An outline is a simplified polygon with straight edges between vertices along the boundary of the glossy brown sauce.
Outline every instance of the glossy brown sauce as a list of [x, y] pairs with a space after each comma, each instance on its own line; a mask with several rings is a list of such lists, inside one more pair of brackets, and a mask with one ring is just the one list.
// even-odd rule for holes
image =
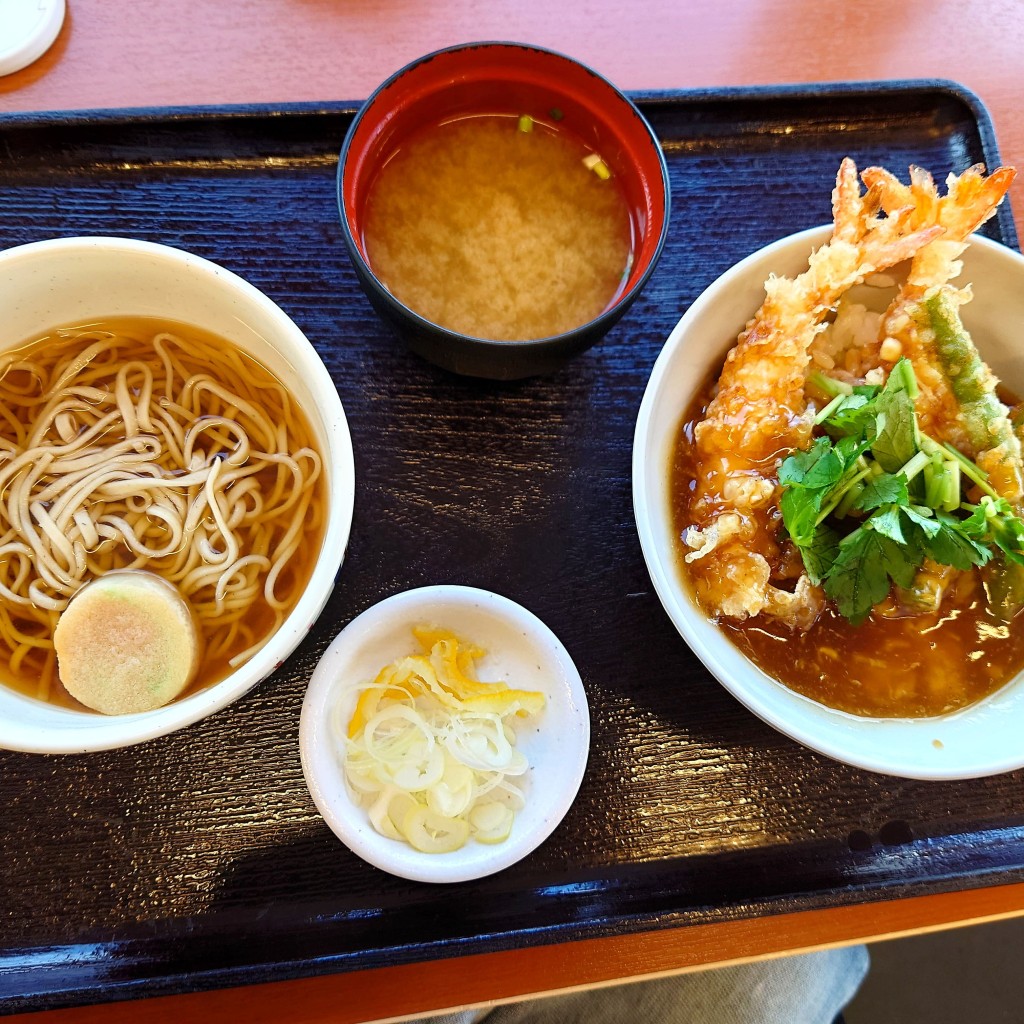
[[[892, 619], [874, 612], [861, 626], [854, 627], [829, 607], [803, 635], [777, 620], [761, 615], [741, 623], [723, 619], [718, 623], [730, 640], [764, 671], [793, 690], [823, 704], [860, 716], [899, 717], [930, 717], [971, 705], [998, 689], [1024, 667], [1024, 635], [1020, 614], [1009, 625], [990, 613], [980, 571], [959, 574], [937, 613]], [[677, 570], [693, 593], [693, 580], [683, 559], [682, 531], [694, 521], [689, 511], [695, 490], [696, 459], [692, 429], [703, 418], [714, 384], [710, 380], [686, 413], [677, 434], [670, 469], [672, 531], [676, 539]]]

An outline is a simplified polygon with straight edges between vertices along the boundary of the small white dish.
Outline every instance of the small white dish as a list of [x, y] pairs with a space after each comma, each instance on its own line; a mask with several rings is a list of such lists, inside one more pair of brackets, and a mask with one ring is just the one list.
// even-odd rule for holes
[[[764, 282], [770, 273], [793, 275], [805, 268], [808, 254], [828, 241], [832, 228], [826, 225], [783, 238], [739, 262], [709, 286], [689, 308], [670, 335], [655, 364], [638, 415], [633, 448], [633, 501], [640, 542], [655, 590], [676, 628], [711, 673], [745, 706], [773, 727], [808, 747], [843, 762], [880, 773], [929, 780], [972, 778], [1024, 768], [1024, 672], [983, 701], [947, 716], [917, 719], [886, 719], [859, 717], [829, 708], [789, 689], [756, 667], [695, 604], [678, 571], [670, 509], [668, 465], [678, 427], [696, 392], [721, 364], [743, 326], [764, 299]], [[974, 296], [961, 315], [983, 357], [1000, 379], [1019, 395], [1024, 389], [1024, 348], [1020, 343], [1020, 325], [1024, 323], [1024, 256], [979, 235], [963, 255], [964, 268], [956, 284], [971, 283]]]
[[[542, 621], [521, 606], [493, 592], [445, 584], [406, 591], [379, 602], [351, 621], [334, 640], [312, 674], [301, 712], [300, 747], [303, 770], [310, 794], [329, 827], [348, 848], [372, 865], [403, 878], [439, 884], [464, 881], [499, 872], [529, 854], [548, 837], [566, 814], [580, 787], [589, 754], [590, 726], [588, 704], [580, 675], [566, 649]], [[492, 846], [470, 840], [459, 851], [429, 855], [376, 832], [345, 784], [342, 763], [344, 751], [331, 722], [348, 722], [354, 709], [358, 685], [374, 678], [380, 669], [404, 654], [417, 653], [412, 628], [420, 624], [441, 627], [488, 651], [477, 665], [480, 679], [505, 681], [515, 688], [543, 691], [547, 705], [537, 718], [524, 719], [517, 729], [517, 747], [529, 760], [525, 807], [518, 813], [510, 837]]]

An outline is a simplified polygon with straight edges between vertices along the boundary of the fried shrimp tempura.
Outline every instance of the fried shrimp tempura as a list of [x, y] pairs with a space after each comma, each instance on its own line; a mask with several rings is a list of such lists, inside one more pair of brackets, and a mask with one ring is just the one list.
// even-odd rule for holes
[[728, 354], [715, 395], [695, 433], [696, 475], [691, 525], [682, 534], [700, 605], [710, 614], [742, 619], [764, 613], [805, 630], [823, 610], [825, 597], [803, 574], [787, 587], [777, 573], [784, 560], [779, 538], [778, 467], [789, 452], [809, 446], [814, 419], [805, 392], [812, 342], [843, 294], [868, 276], [911, 258], [915, 287], [950, 271], [964, 247], [963, 241], [997, 206], [1013, 174], [1000, 171], [985, 180], [976, 167], [949, 181], [948, 196], [939, 198], [931, 180], [913, 172], [909, 188], [878, 167], [864, 171], [866, 191], [862, 193], [853, 160], [845, 159], [839, 170], [833, 196], [834, 231], [829, 242], [810, 257], [808, 269], [795, 278], [771, 277], [765, 284], [766, 298]]

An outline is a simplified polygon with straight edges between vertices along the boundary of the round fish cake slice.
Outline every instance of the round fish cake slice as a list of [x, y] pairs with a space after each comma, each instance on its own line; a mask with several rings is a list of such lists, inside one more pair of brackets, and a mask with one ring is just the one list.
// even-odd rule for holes
[[111, 572], [90, 582], [74, 596], [59, 619], [54, 635], [60, 680], [71, 695], [88, 707], [108, 715], [139, 713], [163, 706], [181, 693], [195, 675], [199, 656], [199, 635], [189, 605], [172, 584], [142, 569]]

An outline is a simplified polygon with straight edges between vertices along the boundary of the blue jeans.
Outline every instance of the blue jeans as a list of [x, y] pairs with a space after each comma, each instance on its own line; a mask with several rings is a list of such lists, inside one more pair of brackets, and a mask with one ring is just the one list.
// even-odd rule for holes
[[566, 1024], [621, 1024], [632, 1021], [644, 1024], [831, 1024], [853, 997], [867, 973], [869, 961], [865, 946], [853, 946], [683, 974], [486, 1008], [462, 1011], [426, 1018], [411, 1024]]

